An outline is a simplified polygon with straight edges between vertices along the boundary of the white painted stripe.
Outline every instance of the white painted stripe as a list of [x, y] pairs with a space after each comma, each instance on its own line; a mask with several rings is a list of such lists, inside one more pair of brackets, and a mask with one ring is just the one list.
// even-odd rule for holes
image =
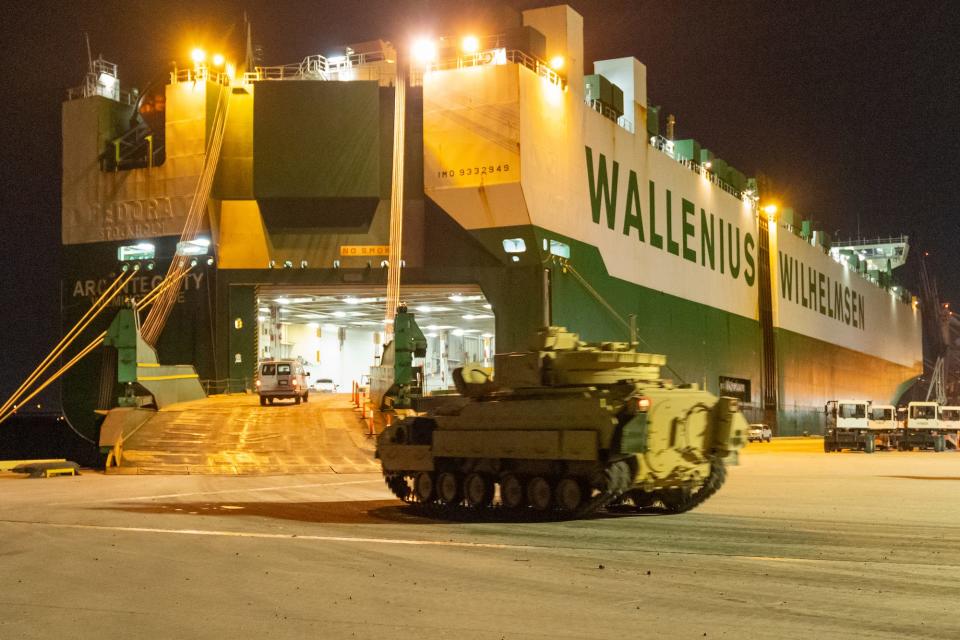
[[413, 546], [422, 546], [503, 550], [544, 551], [566, 550], [586, 553], [607, 552], [619, 552], [632, 554], [712, 557], [746, 561], [802, 563], [812, 565], [895, 565], [899, 567], [911, 566], [939, 570], [953, 570], [957, 565], [942, 564], [938, 565], [910, 562], [897, 562], [857, 559], [806, 558], [774, 556], [758, 556], [739, 554], [643, 549], [568, 546], [564, 545], [535, 545], [424, 540], [410, 539], [312, 535], [189, 529], [170, 529], [42, 522], [0, 519], [0, 524], [21, 525], [67, 529], [191, 536], [322, 542], [332, 542]]
[[370, 544], [384, 544], [397, 545], [500, 549], [532, 550], [553, 548], [544, 546], [469, 542], [440, 541], [388, 538], [371, 538], [344, 536], [327, 536], [303, 534], [289, 534], [211, 530], [183, 529], [170, 529], [78, 524], [12, 520], [1, 519], [0, 524], [39, 526], [70, 529], [138, 533], [197, 536], [266, 539], [297, 540]]
[[326, 483], [316, 483], [293, 485], [282, 485], [267, 487], [230, 489], [213, 491], [176, 493], [129, 497], [121, 497], [95, 501], [79, 502], [78, 501], [50, 503], [46, 506], [81, 505], [160, 499], [238, 493], [254, 493], [294, 489], [343, 486], [361, 484], [382, 483], [382, 477], [374, 479], [360, 480]]
[[905, 567], [909, 566], [938, 570], [951, 571], [960, 565], [879, 561], [875, 560], [835, 558], [809, 558], [774, 556], [761, 556], [737, 554], [632, 548], [588, 547], [561, 545], [538, 545], [422, 540], [410, 539], [312, 535], [189, 529], [170, 529], [61, 523], [0, 519], [0, 524], [21, 525], [67, 529], [192, 536], [277, 540], [420, 546], [491, 549], [498, 550], [549, 551], [565, 550], [587, 553], [605, 552], [669, 556], [689, 556], [722, 558], [745, 561], [800, 563], [814, 565], [879, 565]]

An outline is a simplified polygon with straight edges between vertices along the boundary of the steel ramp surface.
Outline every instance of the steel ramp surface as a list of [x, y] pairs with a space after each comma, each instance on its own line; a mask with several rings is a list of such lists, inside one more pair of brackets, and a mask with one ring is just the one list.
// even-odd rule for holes
[[171, 406], [160, 411], [129, 436], [123, 444], [119, 467], [107, 468], [108, 473], [161, 474], [250, 474], [359, 473], [379, 471], [380, 467], [373, 458], [374, 440], [365, 436], [366, 426], [351, 404], [349, 394], [311, 394], [308, 403], [296, 405], [289, 401], [261, 407], [257, 395], [238, 395], [216, 396]]

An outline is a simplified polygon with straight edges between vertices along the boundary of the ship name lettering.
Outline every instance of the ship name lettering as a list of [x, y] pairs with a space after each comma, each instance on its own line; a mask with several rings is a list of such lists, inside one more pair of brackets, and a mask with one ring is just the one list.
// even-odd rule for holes
[[779, 276], [781, 300], [785, 300], [857, 329], [864, 331], [866, 310], [864, 295], [857, 292], [846, 284], [832, 279], [830, 275], [819, 271], [795, 258], [779, 251]]
[[[93, 299], [101, 295], [108, 287], [115, 276], [111, 275], [109, 279], [104, 278], [94, 279], [84, 279], [76, 280], [72, 288], [72, 297], [77, 298], [83, 297]], [[151, 276], [141, 276], [132, 278], [125, 286], [124, 294], [134, 296], [143, 296], [161, 284], [164, 278], [162, 274], [155, 274]], [[179, 288], [181, 293], [178, 301], [183, 302], [183, 293], [192, 289], [199, 290], [202, 286], [204, 273], [196, 273], [186, 276]]]
[[[602, 152], [595, 163], [592, 147], [585, 146], [586, 163], [592, 222], [616, 232], [620, 210], [618, 197], [625, 183], [626, 187], [620, 230], [623, 236], [636, 238], [638, 242], [666, 252], [678, 258], [726, 275], [735, 280], [742, 279], [751, 288], [756, 280], [756, 239], [750, 231], [745, 232], [737, 225], [712, 212], [697, 207], [694, 202], [684, 197], [676, 198], [670, 189], [663, 190], [661, 199], [655, 182], [650, 180], [648, 186], [648, 218], [643, 216], [638, 175], [632, 168], [621, 178], [620, 164], [615, 160], [609, 163]], [[645, 219], [649, 228], [643, 227]], [[679, 199], [679, 207], [674, 206]]]
[[153, 198], [110, 202], [105, 205], [95, 205], [94, 208], [105, 225], [121, 225], [139, 221], [140, 222], [157, 221], [174, 218], [172, 203], [169, 197]]

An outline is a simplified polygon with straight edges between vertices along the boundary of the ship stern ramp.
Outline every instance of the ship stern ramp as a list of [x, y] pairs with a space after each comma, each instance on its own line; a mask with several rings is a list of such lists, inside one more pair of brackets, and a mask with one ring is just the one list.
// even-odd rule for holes
[[350, 394], [311, 394], [309, 403], [260, 406], [256, 394], [227, 394], [174, 404], [156, 411], [140, 409], [114, 409], [107, 417], [103, 428], [125, 433], [114, 448], [107, 472], [120, 474], [261, 475], [328, 473], [364, 473], [380, 471], [373, 457], [373, 441], [365, 437], [365, 426], [350, 402]]

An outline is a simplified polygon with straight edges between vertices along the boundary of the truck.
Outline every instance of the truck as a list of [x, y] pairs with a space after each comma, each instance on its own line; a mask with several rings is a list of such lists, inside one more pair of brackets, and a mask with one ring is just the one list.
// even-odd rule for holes
[[898, 440], [898, 450], [909, 451], [915, 448], [920, 449], [931, 449], [938, 452], [945, 450], [945, 441], [939, 420], [940, 408], [937, 402], [927, 401], [914, 401], [907, 404], [906, 420]]
[[883, 404], [871, 404], [868, 413], [868, 429], [875, 437], [877, 447], [888, 450], [896, 447], [896, 443], [902, 426], [898, 416], [897, 408], [893, 405]]
[[960, 448], [960, 406], [947, 406], [945, 405], [940, 407], [940, 424], [945, 440], [946, 448], [956, 449]]
[[831, 400], [825, 404], [826, 426], [824, 434], [824, 452], [837, 452], [845, 449], [863, 451], [867, 453], [873, 453], [876, 448], [877, 435], [871, 427], [868, 415], [871, 403], [863, 400]]

